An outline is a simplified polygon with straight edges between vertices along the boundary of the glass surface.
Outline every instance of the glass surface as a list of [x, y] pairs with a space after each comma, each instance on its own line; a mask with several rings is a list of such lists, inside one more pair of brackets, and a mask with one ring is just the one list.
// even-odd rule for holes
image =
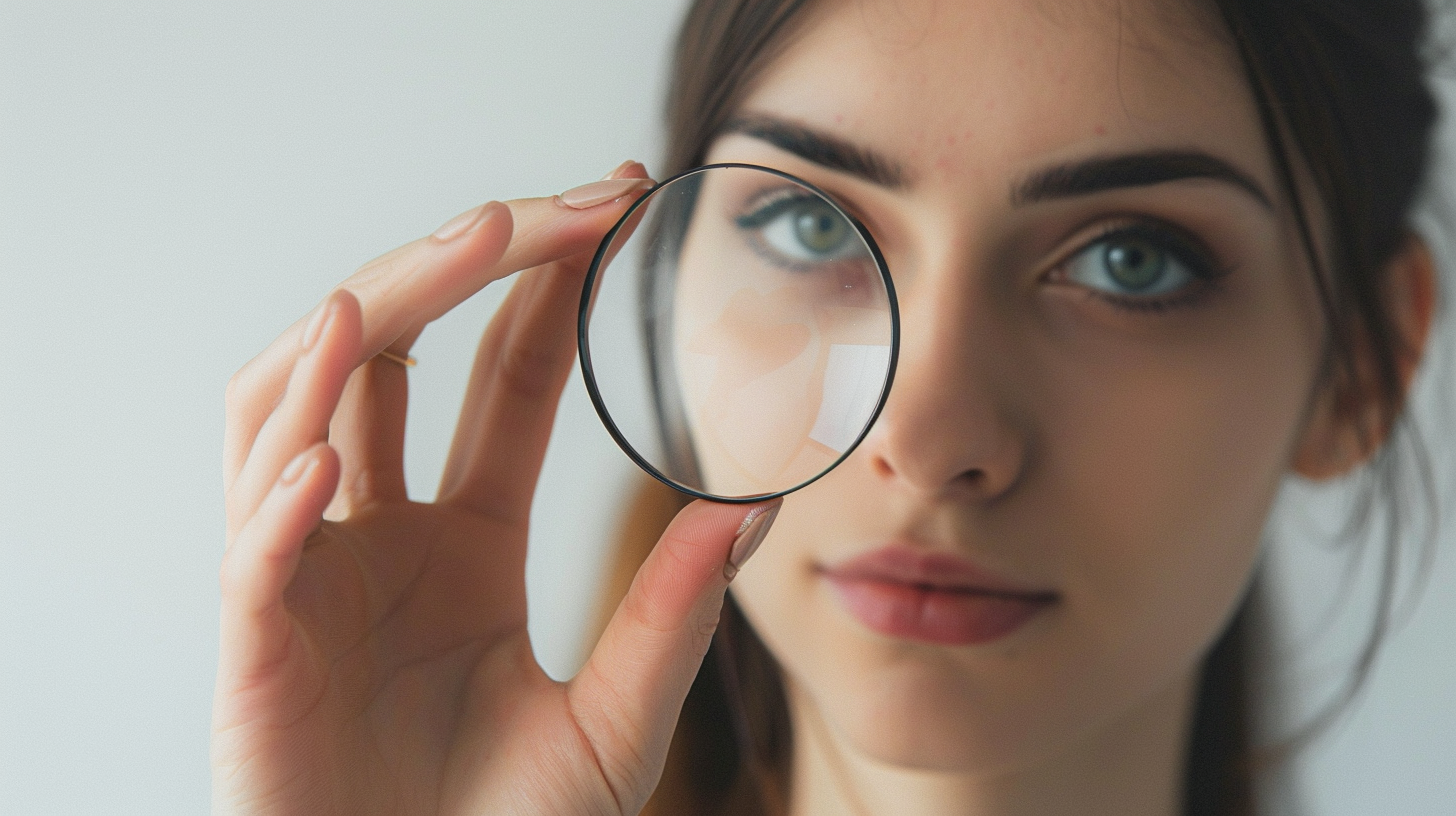
[[602, 242], [584, 287], [579, 326], [580, 353], [588, 389], [601, 417], [623, 449], [652, 475], [689, 494], [724, 501], [750, 501], [787, 493], [817, 479], [840, 462], [867, 433], [889, 392], [898, 348], [898, 314], [892, 285], [880, 251], [861, 225], [820, 190], [785, 173], [748, 165], [714, 165], [689, 171], [663, 183], [634, 204]]

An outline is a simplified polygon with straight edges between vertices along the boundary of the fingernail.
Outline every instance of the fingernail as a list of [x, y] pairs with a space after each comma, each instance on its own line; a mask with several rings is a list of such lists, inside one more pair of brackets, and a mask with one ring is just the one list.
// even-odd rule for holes
[[481, 205], [461, 213], [440, 226], [431, 236], [437, 240], [443, 242], [452, 240], [466, 233], [479, 223], [485, 210], [485, 205]]
[[573, 209], [586, 209], [615, 200], [638, 189], [652, 185], [649, 179], [631, 178], [627, 179], [611, 179], [594, 182], [571, 189], [557, 196], [563, 205]]
[[306, 352], [310, 350], [315, 346], [328, 323], [337, 309], [331, 296], [317, 309], [307, 325], [302, 338], [302, 350]]
[[631, 168], [635, 166], [641, 166], [640, 163], [634, 160], [628, 160], [619, 165], [603, 177], [602, 180], [608, 180], [615, 179], [621, 176]]
[[285, 467], [279, 479], [280, 483], [286, 486], [291, 485], [301, 480], [307, 473], [311, 471], [317, 462], [317, 458], [311, 449], [300, 454]]
[[782, 505], [781, 499], [771, 504], [757, 506], [746, 515], [734, 541], [724, 572], [726, 578], [731, 581], [747, 560], [751, 557], [767, 535]]

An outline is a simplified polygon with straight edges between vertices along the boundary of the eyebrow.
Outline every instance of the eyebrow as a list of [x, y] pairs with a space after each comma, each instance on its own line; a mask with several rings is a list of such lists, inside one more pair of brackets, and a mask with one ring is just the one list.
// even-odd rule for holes
[[[1274, 209], [1271, 197], [1252, 178], [1225, 161], [1200, 151], [1150, 151], [1141, 153], [1100, 157], [1050, 167], [1032, 174], [1012, 187], [1011, 204], [1019, 206], [1038, 202], [1189, 179], [1208, 179], [1228, 183], [1250, 195], [1267, 209]], [[899, 163], [875, 151], [818, 130], [767, 115], [755, 114], [733, 117], [719, 130], [719, 135], [736, 133], [760, 139], [813, 163], [895, 190], [908, 187], [908, 174]]]
[[731, 118], [719, 132], [719, 136], [735, 133], [757, 138], [823, 167], [848, 174], [891, 189], [903, 189], [907, 182], [905, 171], [898, 163], [876, 152], [831, 135], [773, 117], [760, 115], [748, 115]]
[[1149, 186], [1167, 182], [1191, 179], [1208, 179], [1230, 184], [1250, 195], [1266, 208], [1273, 209], [1272, 199], [1253, 179], [1227, 162], [1205, 153], [1194, 151], [1153, 151], [1143, 153], [1101, 157], [1051, 167], [1037, 172], [1013, 186], [1011, 197], [1013, 206], [1125, 188]]

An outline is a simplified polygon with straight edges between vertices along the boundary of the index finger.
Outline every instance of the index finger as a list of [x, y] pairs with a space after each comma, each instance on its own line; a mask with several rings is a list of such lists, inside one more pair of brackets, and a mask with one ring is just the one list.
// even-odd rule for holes
[[[364, 265], [335, 289], [347, 289], [359, 300], [362, 316], [362, 341], [357, 366], [400, 341], [411, 343], [423, 327], [492, 282], [519, 271], [592, 249], [621, 214], [629, 200], [652, 183], [645, 178], [621, 178], [598, 182], [560, 196], [489, 203], [460, 214], [431, 235], [402, 246]], [[244, 460], [253, 438], [282, 393], [293, 364], [307, 315], [288, 328], [260, 354], [237, 372], [229, 386], [225, 458], [229, 480]]]
[[617, 194], [598, 205], [579, 210], [563, 203], [560, 196], [492, 202], [456, 218], [465, 222], [462, 235], [441, 240], [438, 236], [452, 227], [449, 223], [434, 235], [417, 240], [368, 263], [340, 285], [359, 297], [364, 317], [363, 361], [383, 350], [400, 337], [433, 321], [490, 283], [519, 271], [592, 250], [624, 210], [629, 196], [651, 183], [644, 179], [619, 179], [599, 183], [612, 186]]

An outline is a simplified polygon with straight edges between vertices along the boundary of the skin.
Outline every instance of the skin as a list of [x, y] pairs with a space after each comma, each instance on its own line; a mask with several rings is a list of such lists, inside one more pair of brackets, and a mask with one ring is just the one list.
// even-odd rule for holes
[[[800, 124], [879, 154], [903, 169], [907, 183], [894, 190], [819, 167], [761, 140], [735, 134], [716, 143], [708, 160], [754, 162], [788, 170], [831, 191], [871, 227], [895, 276], [905, 326], [899, 374], [884, 413], [861, 447], [842, 466], [786, 503], [766, 546], [733, 584], [735, 597], [787, 674], [796, 740], [792, 813], [1175, 813], [1196, 670], [1250, 583], [1267, 514], [1286, 475], [1339, 476], [1370, 451], [1353, 448], [1349, 417], [1334, 417], [1321, 405], [1325, 331], [1287, 202], [1282, 201], [1254, 107], [1230, 49], [1195, 11], [1148, 3], [1087, 3], [1069, 7], [1013, 2], [831, 3], [774, 65], [743, 105], [748, 112]], [[1010, 636], [979, 646], [944, 647], [877, 635], [848, 614], [819, 570], [894, 541], [964, 556], [1027, 589], [1057, 592], [1059, 602]], [[1123, 308], [1060, 274], [1069, 255], [1097, 236], [1098, 224], [1158, 218], [1198, 236], [1228, 273], [1196, 301], [1157, 310]], [[1266, 192], [1272, 206], [1231, 184], [1205, 180], [1176, 181], [1022, 205], [1007, 195], [1026, 174], [1053, 163], [1149, 150], [1200, 150], [1229, 162]], [[1418, 249], [1394, 265], [1412, 278], [1424, 275]]]
[[[839, 459], [869, 415], [859, 415], [841, 447], [833, 448], [812, 438], [831, 349], [835, 344], [866, 344], [888, 349], [891, 341], [890, 313], [879, 285], [878, 272], [865, 255], [814, 266], [812, 271], [784, 268], [784, 260], [748, 240], [755, 232], [737, 227], [733, 220], [766, 196], [803, 195], [806, 189], [756, 170], [719, 170], [703, 183], [675, 270], [673, 321], [677, 351], [673, 354], [705, 486], [717, 495], [751, 495], [775, 492], [812, 478]], [[868, 376], [877, 383], [883, 379], [882, 367]], [[866, 254], [863, 244], [852, 238], [852, 248]]]
[[[785, 503], [767, 543], [741, 572], [727, 562], [748, 507], [694, 503], [665, 532], [579, 676], [561, 684], [544, 675], [529, 650], [524, 587], [526, 522], [558, 395], [571, 367], [575, 302], [590, 251], [627, 205], [626, 197], [577, 210], [556, 197], [491, 203], [465, 215], [465, 227], [411, 243], [361, 268], [229, 383], [225, 460], [228, 546], [222, 562], [221, 651], [213, 718], [214, 810], [219, 813], [636, 813], [657, 783], [679, 708], [706, 649], [728, 584], [787, 672], [796, 737], [793, 813], [1173, 814], [1194, 669], [1249, 583], [1267, 510], [1286, 474], [1337, 476], [1369, 457], [1373, 438], [1356, 433], [1374, 400], [1354, 384], [1334, 400], [1318, 379], [1325, 334], [1239, 73], [1203, 19], [1109, 1], [1066, 6], [1014, 1], [827, 3], [757, 85], [744, 109], [800, 122], [880, 152], [904, 168], [906, 185], [893, 190], [809, 164], [761, 140], [735, 134], [714, 145], [712, 159], [761, 162], [807, 177], [856, 211], [884, 248], [902, 296], [903, 344], [895, 391], [872, 435], [837, 471]], [[886, 638], [866, 630], [827, 593], [815, 569], [893, 540], [964, 555], [1013, 580], [1057, 593], [1057, 603], [1010, 636], [978, 647], [944, 647]], [[423, 327], [480, 288], [527, 269], [484, 335], [437, 503], [408, 502], [402, 476], [406, 369], [374, 355], [406, 352]], [[1199, 235], [1232, 270], [1194, 304], [1158, 311], [1120, 309], [1055, 271], [1109, 218], [1154, 215]], [[1048, 163], [1147, 147], [1202, 148], [1225, 158], [1269, 192], [1272, 208], [1223, 183], [1188, 180], [1016, 207], [1007, 196], [1018, 178]], [[1419, 356], [1434, 297], [1429, 257], [1415, 241], [1390, 267], [1397, 323]], [[646, 175], [630, 163], [617, 176]]]
[[[214, 812], [247, 814], [496, 813], [612, 814], [637, 812], [658, 779], [677, 713], [711, 637], [731, 571], [725, 567], [738, 527], [755, 507], [692, 504], [667, 529], [581, 674], [567, 683], [550, 680], [533, 658], [527, 633], [524, 570], [527, 518], [556, 403], [573, 359], [575, 306], [590, 252], [627, 205], [628, 196], [583, 209], [564, 206], [560, 197], [489, 203], [461, 216], [466, 227], [418, 240], [364, 266], [237, 374], [229, 384], [224, 458], [228, 545], [221, 567], [221, 653], [214, 701], [212, 748]], [[401, 474], [406, 384], [404, 367], [375, 356], [385, 348], [404, 355], [422, 327], [493, 280], [527, 269], [484, 335], [437, 503], [410, 503]], [[642, 165], [629, 162], [614, 172], [621, 177], [644, 176]]]

